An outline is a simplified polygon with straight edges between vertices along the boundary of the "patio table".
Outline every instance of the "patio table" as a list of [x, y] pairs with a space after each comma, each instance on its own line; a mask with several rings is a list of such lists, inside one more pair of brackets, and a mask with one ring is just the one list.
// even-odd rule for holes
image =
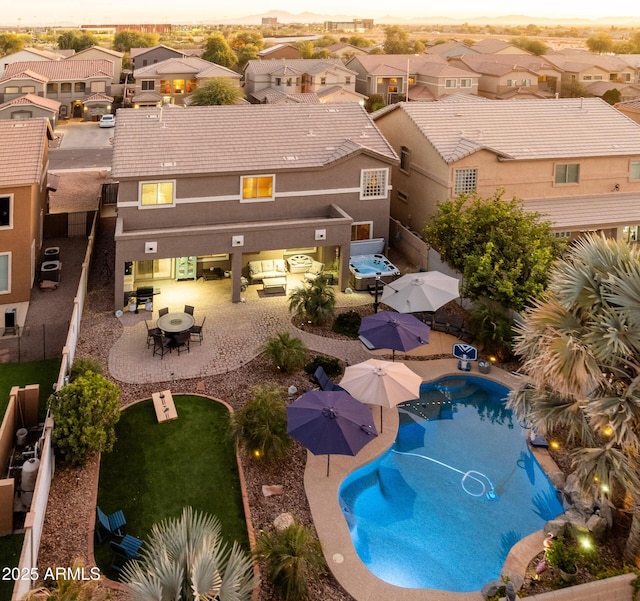
[[178, 312], [172, 313], [170, 312], [157, 319], [157, 327], [169, 335], [172, 335], [187, 331], [195, 324], [195, 320], [193, 316], [184, 312]]

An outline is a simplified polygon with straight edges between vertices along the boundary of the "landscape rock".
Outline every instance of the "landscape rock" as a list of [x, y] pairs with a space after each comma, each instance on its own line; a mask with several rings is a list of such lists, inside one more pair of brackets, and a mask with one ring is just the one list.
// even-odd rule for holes
[[294, 517], [289, 512], [284, 512], [279, 515], [274, 519], [273, 524], [276, 529], [280, 531], [286, 530], [287, 528], [295, 523]]

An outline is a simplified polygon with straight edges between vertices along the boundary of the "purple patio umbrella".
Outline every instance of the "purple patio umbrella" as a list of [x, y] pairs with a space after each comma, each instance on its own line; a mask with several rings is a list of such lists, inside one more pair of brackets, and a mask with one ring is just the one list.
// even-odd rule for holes
[[355, 456], [361, 448], [376, 437], [377, 433], [370, 409], [343, 391], [332, 392], [318, 391], [311, 391], [304, 394], [287, 407], [288, 434], [300, 442], [315, 455], [327, 454], [327, 477], [329, 473], [329, 461], [332, 454], [350, 455]]
[[430, 328], [414, 316], [408, 313], [399, 313], [388, 311], [384, 311], [364, 317], [359, 328], [358, 334], [364, 338], [375, 348], [392, 349], [395, 360], [395, 350], [406, 352], [429, 342]]

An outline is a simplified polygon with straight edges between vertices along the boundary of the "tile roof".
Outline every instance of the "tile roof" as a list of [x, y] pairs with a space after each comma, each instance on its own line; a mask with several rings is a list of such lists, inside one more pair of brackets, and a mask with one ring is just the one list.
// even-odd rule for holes
[[0, 186], [10, 186], [34, 184], [40, 182], [44, 168], [44, 152], [51, 129], [47, 118], [35, 118], [26, 120], [0, 120], [0, 139], [2, 143], [0, 147]]
[[72, 58], [73, 61], [76, 57], [93, 50], [98, 50], [114, 57], [115, 58], [120, 58], [121, 60], [125, 53], [95, 45], [82, 50], [77, 52], [71, 57], [66, 57], [66, 59]]
[[162, 44], [159, 44], [152, 47], [132, 48], [130, 50], [130, 59], [136, 58], [136, 57], [151, 51], [161, 48], [167, 49], [174, 52], [178, 54], [182, 54], [184, 53], [180, 50], [175, 49]]
[[166, 75], [192, 75], [199, 79], [218, 77], [229, 77], [239, 79], [241, 77], [238, 73], [227, 68], [194, 56], [179, 58], [170, 58], [135, 70], [133, 75], [135, 79], [142, 78], [157, 78]]
[[273, 75], [282, 74], [300, 75], [304, 73], [320, 73], [328, 71], [337, 70], [355, 74], [355, 72], [347, 68], [340, 59], [278, 59], [274, 60], [249, 60], [245, 68], [245, 72], [261, 75], [269, 74]]
[[640, 98], [621, 102], [615, 104], [614, 107], [618, 109], [640, 110]]
[[148, 109], [118, 111], [114, 142], [112, 177], [153, 177], [175, 175], [235, 172], [240, 173], [293, 169], [321, 168], [335, 159], [335, 153], [348, 143], [350, 153], [367, 152], [391, 162], [397, 161], [397, 155], [359, 103], [313, 105], [303, 104], [191, 107], [182, 110]]
[[95, 93], [83, 99], [82, 102], [84, 104], [95, 102], [114, 102], [114, 97], [109, 96], [103, 93]]
[[18, 97], [6, 102], [0, 104], [0, 110], [10, 106], [21, 105], [35, 105], [45, 109], [57, 112], [61, 106], [61, 102], [52, 99], [46, 98], [33, 94], [26, 94], [26, 95]]
[[516, 48], [512, 44], [503, 40], [500, 40], [488, 38], [487, 39], [483, 39], [476, 42], [472, 45], [473, 49], [486, 54], [498, 53], [508, 48]]
[[[62, 54], [52, 51], [34, 48], [23, 48], [20, 52], [33, 54], [39, 56], [48, 60], [61, 60], [65, 58]], [[17, 54], [17, 52], [11, 54], [4, 58]]]
[[574, 72], [580, 72], [596, 66], [606, 72], [617, 72], [631, 67], [628, 62], [616, 56], [608, 55], [601, 55], [589, 53], [577, 53], [575, 54], [555, 54], [545, 55], [545, 58], [565, 71]]
[[92, 78], [113, 78], [114, 67], [112, 61], [104, 59], [97, 60], [68, 60], [46, 61], [34, 61], [18, 62], [8, 65], [5, 71], [1, 81], [5, 80], [27, 71], [35, 73], [45, 78], [50, 81], [59, 81], [80, 80], [85, 81]]
[[12, 76], [7, 77], [5, 76], [0, 79], [1, 82], [7, 82], [12, 80], [29, 79], [46, 83], [49, 81], [47, 77], [41, 75], [31, 70], [27, 69]]
[[[483, 149], [498, 154], [502, 159], [523, 160], [621, 155], [640, 155], [640, 126], [599, 98], [568, 98], [541, 100], [525, 99], [514, 102], [487, 99], [483, 103], [470, 98], [453, 102], [415, 103], [400, 103], [395, 110], [403, 110], [448, 164], [452, 163]], [[378, 112], [373, 115], [375, 121], [386, 114]]]

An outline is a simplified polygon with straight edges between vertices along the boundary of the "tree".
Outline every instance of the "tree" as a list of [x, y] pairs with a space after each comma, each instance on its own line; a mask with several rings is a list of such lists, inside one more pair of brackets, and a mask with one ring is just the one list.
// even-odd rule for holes
[[625, 560], [640, 566], [640, 467], [638, 463], [640, 444], [640, 262], [640, 249], [625, 242], [589, 235], [574, 244], [564, 259], [557, 262], [551, 272], [549, 289], [525, 314], [524, 323], [518, 327], [514, 350], [523, 360], [522, 370], [527, 376], [527, 386], [510, 393], [509, 405], [519, 417], [541, 432], [565, 436], [567, 444], [573, 445], [572, 464], [583, 490], [599, 498], [617, 498], [617, 492], [623, 490], [632, 499], [633, 519], [625, 550]]
[[602, 95], [602, 99], [611, 105], [615, 105], [617, 103], [621, 102], [622, 98], [622, 95], [619, 89], [615, 88], [611, 88], [613, 89], [608, 90]]
[[134, 562], [128, 562], [122, 570], [122, 578], [134, 601], [149, 601], [153, 599], [182, 599], [186, 601], [223, 599], [232, 599], [236, 601], [250, 601], [253, 589], [257, 584], [253, 574], [253, 564], [250, 556], [235, 541], [230, 549], [222, 537], [221, 524], [218, 517], [195, 511], [190, 507], [184, 507], [180, 518], [167, 519], [153, 525], [150, 535], [141, 550], [141, 558]]
[[265, 341], [260, 350], [267, 356], [278, 370], [287, 373], [294, 371], [303, 367], [306, 360], [307, 350], [301, 338], [293, 337], [287, 332], [283, 332], [270, 337]]
[[308, 59], [312, 58], [314, 51], [314, 44], [309, 41], [302, 41], [295, 44], [301, 54], [301, 58]]
[[53, 433], [54, 444], [57, 452], [62, 459], [76, 465], [84, 464], [92, 454], [111, 451], [116, 440], [115, 425], [120, 417], [120, 389], [100, 375], [88, 370], [49, 398], [50, 408], [54, 418], [55, 426]]
[[289, 294], [289, 310], [295, 314], [304, 318], [314, 325], [319, 325], [327, 322], [332, 319], [334, 312], [336, 299], [334, 290], [328, 284], [326, 280], [319, 277], [315, 280], [310, 282], [305, 281], [302, 285]]
[[569, 82], [563, 83], [561, 87], [561, 97], [568, 98], [581, 98], [590, 96], [586, 91], [586, 89], [581, 81], [575, 80]]
[[614, 43], [612, 38], [609, 34], [603, 33], [597, 34], [599, 35], [589, 37], [585, 42], [588, 48], [591, 52], [595, 52], [599, 54], [602, 54], [611, 52]]
[[235, 105], [243, 96], [242, 90], [229, 78], [218, 77], [213, 79], [206, 81], [196, 89], [191, 98], [190, 105], [195, 106], [228, 105]]
[[237, 33], [231, 38], [230, 47], [236, 51], [240, 50], [243, 46], [250, 45], [254, 47], [259, 51], [264, 48], [264, 40], [262, 34], [259, 32], [242, 31]]
[[324, 570], [326, 566], [320, 544], [315, 534], [310, 528], [295, 523], [283, 530], [262, 531], [257, 541], [255, 555], [266, 563], [265, 573], [269, 581], [273, 584], [280, 595], [286, 601], [295, 601], [309, 598], [309, 582], [315, 580]]
[[143, 34], [137, 31], [125, 30], [115, 34], [113, 40], [113, 49], [120, 52], [130, 52], [131, 48], [150, 48], [156, 45], [157, 41], [157, 37], [153, 34]]
[[282, 459], [285, 455], [291, 443], [291, 439], [287, 433], [287, 418], [285, 401], [287, 393], [283, 387], [273, 383], [267, 383], [252, 387], [250, 391], [251, 399], [245, 406], [232, 415], [232, 429], [236, 440], [244, 446], [250, 456], [271, 461]]
[[365, 102], [365, 109], [370, 113], [375, 111], [386, 106], [383, 95], [377, 94], [371, 94]]
[[242, 72], [247, 63], [251, 60], [255, 60], [259, 59], [259, 48], [256, 46], [251, 44], [247, 44], [236, 50], [237, 60], [238, 60], [237, 67], [238, 72]]
[[383, 47], [386, 54], [409, 54], [413, 52], [413, 45], [409, 38], [409, 34], [407, 30], [397, 25], [392, 26], [388, 26], [384, 28], [385, 35], [385, 39]]
[[521, 37], [512, 38], [510, 43], [515, 46], [537, 56], [541, 56], [545, 54], [549, 51], [549, 47], [539, 40], [532, 40], [523, 36], [519, 36]]
[[228, 68], [233, 68], [237, 63], [237, 57], [227, 42], [223, 35], [219, 33], [215, 33], [207, 38], [202, 56], [203, 59]]
[[18, 52], [25, 47], [25, 37], [14, 33], [7, 33], [9, 32], [0, 34], [0, 57]]
[[57, 44], [60, 49], [72, 49], [76, 52], [79, 52], [85, 49], [98, 44], [97, 38], [92, 34], [88, 32], [70, 31], [65, 31], [58, 37]]
[[462, 273], [464, 284], [464, 295], [471, 299], [480, 299], [485, 297], [511, 309], [521, 310], [531, 298], [539, 297], [546, 287], [548, 279], [548, 270], [559, 255], [562, 245], [552, 237], [550, 222], [541, 221], [538, 214], [524, 211], [521, 200], [514, 198], [510, 201], [502, 200], [503, 190], [499, 190], [491, 197], [484, 199], [473, 193], [460, 195], [457, 199], [440, 203], [434, 218], [424, 229], [425, 240], [435, 248], [448, 265]]
[[358, 35], [354, 35], [349, 37], [347, 41], [350, 44], [359, 48], [368, 48], [372, 46], [373, 42], [368, 39]]

